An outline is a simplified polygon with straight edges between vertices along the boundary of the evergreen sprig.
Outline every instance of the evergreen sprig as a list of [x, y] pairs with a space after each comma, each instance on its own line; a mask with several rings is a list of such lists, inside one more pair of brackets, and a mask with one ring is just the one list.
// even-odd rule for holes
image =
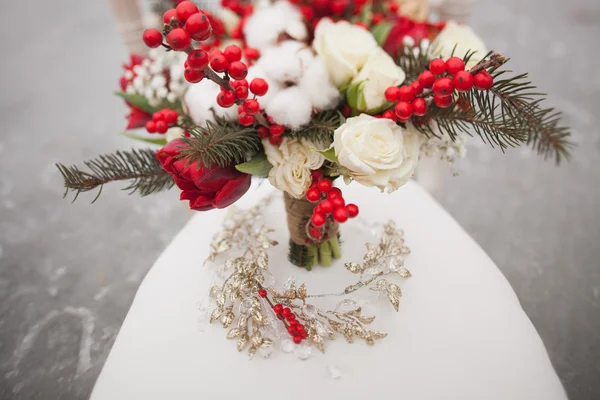
[[64, 179], [66, 190], [64, 196], [66, 197], [70, 191], [75, 192], [74, 202], [80, 193], [89, 191], [99, 188], [98, 194], [92, 202], [96, 201], [100, 195], [104, 184], [116, 181], [130, 181], [128, 186], [122, 190], [129, 190], [131, 194], [138, 192], [143, 196], [170, 189], [174, 183], [172, 178], [162, 167], [156, 157], [154, 149], [133, 149], [129, 151], [118, 151], [113, 154], [101, 155], [95, 159], [84, 162], [89, 171], [84, 171], [75, 166], [66, 166], [62, 164], [56, 164]]
[[344, 117], [338, 110], [330, 110], [328, 111], [324, 111], [314, 114], [310, 122], [298, 130], [291, 132], [291, 135], [300, 138], [304, 138], [314, 143], [320, 143], [318, 142], [329, 144], [333, 139], [333, 134], [336, 129], [346, 121]]

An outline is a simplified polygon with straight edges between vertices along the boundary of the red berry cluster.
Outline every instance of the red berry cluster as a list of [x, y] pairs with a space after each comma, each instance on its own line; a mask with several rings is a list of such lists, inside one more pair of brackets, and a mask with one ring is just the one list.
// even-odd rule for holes
[[[292, 336], [294, 343], [299, 344], [305, 339], [306, 339], [308, 335], [303, 324], [295, 318], [298, 318], [289, 307], [285, 307], [281, 304], [278, 303], [273, 306], [273, 310], [279, 318], [288, 322], [288, 333]], [[263, 295], [259, 290], [259, 294], [262, 297], [266, 297], [266, 289]]]
[[429, 70], [423, 72], [419, 75], [418, 80], [410, 84], [399, 87], [391, 87], [386, 89], [385, 96], [388, 101], [396, 103], [394, 109], [384, 112], [383, 117], [400, 122], [406, 122], [413, 116], [424, 116], [428, 109], [428, 103], [426, 97], [433, 94], [433, 101], [439, 108], [449, 108], [454, 102], [453, 96], [454, 92], [468, 92], [474, 87], [478, 90], [488, 90], [493, 84], [493, 78], [487, 71], [483, 70], [474, 74], [465, 70], [465, 65], [463, 60], [457, 57], [451, 57], [446, 61], [439, 59], [435, 59], [430, 62]]
[[282, 142], [283, 139], [282, 136], [285, 130], [285, 126], [273, 123], [272, 119], [269, 116], [268, 120], [271, 124], [268, 128], [264, 126], [260, 126], [257, 130], [258, 134], [261, 139], [268, 138], [270, 143], [275, 146], [279, 146]]
[[357, 216], [359, 212], [359, 208], [354, 204], [346, 204], [340, 189], [333, 186], [332, 180], [327, 178], [322, 178], [320, 171], [313, 171], [313, 183], [307, 192], [306, 199], [313, 203], [318, 203], [314, 209], [313, 214], [310, 221], [309, 234], [314, 240], [320, 240], [323, 236], [323, 229], [330, 217], [333, 221], [340, 223], [346, 222], [349, 218], [353, 218]]
[[146, 130], [150, 133], [154, 133], [165, 134], [170, 126], [172, 126], [177, 123], [178, 114], [176, 111], [168, 108], [166, 108], [156, 112], [152, 115], [152, 120], [146, 123]]

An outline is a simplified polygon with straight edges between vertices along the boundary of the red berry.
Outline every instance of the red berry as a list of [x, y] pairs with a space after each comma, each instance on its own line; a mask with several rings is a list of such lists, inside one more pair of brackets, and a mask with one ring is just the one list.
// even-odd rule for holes
[[163, 134], [167, 132], [168, 128], [168, 126], [166, 122], [161, 120], [162, 121], [157, 121], [155, 124], [156, 128], [156, 132]]
[[422, 98], [418, 98], [414, 100], [412, 104], [413, 108], [413, 113], [418, 116], [422, 116], [426, 114], [428, 107], [427, 102]]
[[177, 20], [177, 14], [175, 9], [168, 9], [163, 15], [163, 20], [164, 24], [169, 24], [172, 18], [176, 18]]
[[343, 13], [346, 9], [348, 5], [348, 0], [336, 0], [332, 1], [329, 7], [330, 7], [331, 12], [338, 15]]
[[413, 100], [414, 99], [416, 95], [416, 91], [413, 87], [405, 85], [399, 88], [398, 96], [398, 100], [403, 101], [409, 102]]
[[237, 88], [236, 87], [235, 92], [236, 96], [238, 99], [243, 100], [247, 99], [247, 98], [249, 94], [248, 89], [245, 87], [241, 86]]
[[417, 81], [415, 81], [411, 83], [410, 86], [415, 89], [416, 96], [422, 93], [423, 92], [423, 88], [419, 82]]
[[234, 80], [230, 82], [231, 86], [235, 89], [236, 89], [239, 87], [243, 87], [248, 88], [248, 83], [246, 79], [241, 79], [243, 80]]
[[452, 57], [447, 60], [446, 61], [447, 72], [452, 75], [455, 75], [457, 72], [462, 71], [465, 69], [465, 64], [463, 60], [457, 57]]
[[242, 52], [241, 48], [235, 45], [228, 45], [223, 51], [223, 53], [227, 59], [231, 62], [238, 61], [240, 61], [242, 57]]
[[249, 99], [244, 102], [244, 109], [248, 114], [253, 115], [260, 111], [260, 105], [258, 101], [254, 99]]
[[303, 339], [304, 339], [308, 337], [308, 333], [304, 331], [301, 333], [302, 340]]
[[318, 228], [313, 228], [310, 228], [309, 233], [312, 239], [318, 240], [321, 239], [322, 235], [322, 230]]
[[316, 188], [311, 188], [307, 190], [306, 196], [307, 200], [313, 203], [315, 203], [319, 201], [321, 197], [320, 191]]
[[154, 112], [152, 115], [152, 121], [156, 122], [161, 121], [165, 121], [165, 116], [163, 112], [161, 111]]
[[163, 112], [165, 119], [165, 120], [168, 124], [172, 124], [176, 122], [177, 120], [178, 114], [176, 111], [169, 109], [167, 109], [163, 111]]
[[292, 321], [296, 321], [296, 317], [295, 314], [290, 314], [287, 318], [286, 316], [287, 321], [291, 323]]
[[279, 304], [275, 304], [273, 308], [273, 311], [277, 314], [281, 314], [283, 310], [283, 305]]
[[269, 137], [269, 141], [272, 145], [276, 146], [278, 146], [282, 143], [283, 139], [281, 136], [271, 136]]
[[391, 102], [395, 102], [399, 100], [399, 93], [400, 89], [397, 87], [390, 87], [386, 89], [385, 93], [385, 97], [387, 101]]
[[296, 333], [296, 327], [293, 325], [289, 325], [291, 326], [288, 326], [287, 330], [290, 335], [294, 336]]
[[151, 28], [146, 30], [145, 30], [143, 34], [143, 40], [146, 45], [147, 46], [151, 48], [156, 48], [160, 46], [162, 44], [163, 36], [157, 29]]
[[464, 71], [458, 71], [455, 75], [453, 79], [453, 83], [455, 88], [458, 92], [466, 92], [472, 89], [474, 82], [474, 77], [470, 72], [462, 70]]
[[254, 78], [250, 84], [250, 89], [255, 95], [259, 96], [263, 96], [267, 93], [268, 89], [268, 84], [264, 79], [260, 78]]
[[201, 81], [205, 76], [204, 72], [202, 70], [190, 68], [186, 68], [184, 71], [184, 77], [188, 82], [193, 83], [197, 83]]
[[259, 137], [263, 139], [268, 137], [269, 136], [269, 132], [267, 128], [263, 126], [259, 126], [257, 130], [258, 134]]
[[404, 121], [408, 120], [412, 115], [413, 113], [413, 108], [411, 104], [405, 101], [402, 101], [397, 103], [394, 110], [396, 115], [399, 120]]
[[255, 117], [252, 115], [245, 113], [243, 113], [239, 115], [239, 121], [242, 126], [249, 126], [255, 123]]
[[317, 185], [318, 189], [321, 193], [326, 193], [330, 191], [333, 185], [331, 180], [326, 178], [319, 180]]
[[286, 318], [290, 315], [292, 314], [292, 312], [290, 308], [288, 307], [284, 307], [286, 308], [283, 308], [282, 312], [282, 316]]
[[148, 133], [155, 133], [156, 131], [156, 126], [154, 121], [148, 121], [145, 126]]
[[396, 116], [394, 112], [395, 111], [390, 110], [386, 110], [383, 114], [383, 118], [386, 118], [391, 120], [395, 122], [397, 121]]
[[311, 221], [314, 226], [319, 227], [323, 226], [326, 222], [326, 217], [321, 213], [316, 213], [312, 215]]
[[228, 70], [229, 75], [234, 79], [239, 80], [243, 79], [247, 76], [248, 72], [248, 68], [246, 64], [240, 61], [234, 61], [229, 65]]
[[171, 30], [167, 36], [167, 40], [169, 44], [173, 49], [177, 51], [181, 51], [185, 50], [190, 47], [191, 43], [191, 39], [188, 32], [182, 28], [176, 28]]
[[419, 84], [424, 88], [431, 88], [435, 82], [435, 76], [432, 72], [428, 71], [424, 71], [419, 75], [418, 80]]
[[348, 118], [351, 116], [352, 112], [352, 108], [347, 104], [345, 104], [340, 110], [343, 116], [347, 118]]
[[355, 217], [359, 214], [359, 209], [357, 205], [353, 204], [348, 204], [346, 207], [346, 209], [350, 218], [354, 218]]
[[302, 340], [302, 336], [293, 336], [293, 341], [295, 344], [299, 344], [301, 343], [303, 339]]
[[445, 62], [442, 59], [438, 58], [431, 61], [429, 66], [429, 70], [435, 75], [439, 75], [443, 74], [446, 70], [447, 67]]
[[280, 136], [284, 133], [285, 129], [284, 126], [276, 124], [274, 124], [269, 127], [270, 134], [274, 136]]
[[217, 96], [217, 101], [218, 105], [224, 108], [228, 108], [234, 105], [235, 103], [236, 98], [234, 92], [233, 92], [229, 90], [225, 90], [220, 92]]
[[209, 61], [209, 56], [207, 52], [201, 49], [196, 49], [188, 54], [187, 60], [188, 66], [192, 68], [201, 70], [205, 69], [208, 65]]
[[203, 41], [207, 39], [211, 36], [212, 32], [211, 25], [207, 16], [204, 13], [200, 12], [195, 14], [188, 18], [186, 23], [185, 28], [193, 39], [197, 41]]
[[332, 213], [335, 207], [334, 206], [333, 202], [329, 200], [324, 200], [319, 203], [321, 212], [325, 213], [323, 214], [328, 214]]
[[192, 1], [182, 1], [177, 5], [176, 9], [177, 17], [183, 22], [187, 21], [189, 17], [200, 12], [198, 8]]
[[446, 108], [450, 107], [453, 101], [452, 96], [443, 96], [435, 95], [434, 98], [434, 102], [438, 107], [442, 108]]
[[474, 85], [476, 89], [481, 90], [488, 90], [493, 84], [493, 77], [486, 71], [482, 71], [474, 75]]
[[245, 57], [249, 60], [257, 60], [260, 56], [260, 51], [254, 48], [246, 48], [244, 51]]
[[312, 7], [308, 6], [302, 6], [300, 9], [300, 10], [305, 21], [309, 21], [313, 19], [314, 15], [314, 11], [313, 11]]
[[343, 207], [345, 206], [345, 201], [341, 195], [330, 200], [334, 208]]
[[342, 195], [342, 193], [340, 189], [335, 187], [333, 187], [329, 192], [327, 195], [327, 199], [330, 200], [331, 200], [337, 197], [341, 197]]
[[213, 70], [217, 72], [224, 72], [228, 69], [229, 64], [226, 57], [221, 53], [220, 54], [216, 54], [212, 56], [210, 61], [210, 65]]
[[334, 210], [333, 217], [335, 221], [339, 223], [343, 223], [347, 221], [349, 216], [349, 214], [346, 208], [344, 207], [339, 207]]
[[265, 298], [267, 295], [267, 290], [263, 289], [260, 289], [258, 292], [259, 296]]
[[311, 176], [313, 180], [313, 182], [315, 182], [321, 179], [323, 175], [321, 170], [312, 170], [311, 172]]
[[434, 84], [432, 89], [435, 94], [435, 95], [442, 96], [449, 96], [453, 93], [454, 89], [454, 85], [451, 79], [449, 78], [439, 78]]

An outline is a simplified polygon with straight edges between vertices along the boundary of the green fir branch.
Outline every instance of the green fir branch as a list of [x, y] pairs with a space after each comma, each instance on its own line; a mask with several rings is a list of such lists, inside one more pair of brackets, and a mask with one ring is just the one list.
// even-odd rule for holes
[[116, 181], [131, 181], [123, 190], [129, 190], [131, 195], [136, 192], [143, 196], [170, 189], [174, 183], [172, 178], [162, 167], [161, 163], [157, 160], [155, 151], [151, 149], [133, 149], [129, 151], [118, 151], [113, 154], [101, 155], [95, 159], [84, 162], [89, 171], [84, 171], [75, 166], [66, 166], [60, 163], [56, 165], [63, 177], [66, 190], [64, 196], [65, 197], [71, 192], [75, 192], [74, 202], [80, 193], [90, 191], [99, 188], [98, 194], [92, 202], [96, 201], [100, 195], [104, 184]]
[[309, 124], [289, 133], [290, 136], [306, 139], [314, 143], [322, 143], [327, 144], [332, 143], [334, 131], [345, 122], [345, 118], [338, 110], [330, 110], [328, 111], [324, 111], [314, 114]]

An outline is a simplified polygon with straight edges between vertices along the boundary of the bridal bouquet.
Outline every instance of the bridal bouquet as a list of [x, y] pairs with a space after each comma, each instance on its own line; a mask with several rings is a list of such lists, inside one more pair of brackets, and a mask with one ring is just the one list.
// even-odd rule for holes
[[[412, 177], [421, 155], [435, 153], [451, 162], [464, 153], [464, 136], [478, 136], [493, 147], [505, 148], [525, 144], [557, 162], [569, 154], [568, 129], [559, 125], [559, 114], [541, 106], [542, 97], [524, 75], [502, 69], [508, 58], [488, 50], [469, 27], [450, 21], [437, 23], [419, 22], [402, 15], [402, 7], [393, 1], [302, 0], [250, 3], [237, 0], [223, 0], [219, 14], [201, 11], [192, 1], [182, 1], [164, 13], [162, 29], [146, 29], [142, 40], [152, 49], [147, 57], [133, 55], [121, 79], [119, 94], [130, 108], [126, 135], [163, 147], [158, 149], [121, 151], [86, 162], [87, 170], [58, 164], [68, 191], [90, 191], [112, 181], [130, 180], [127, 188], [144, 196], [176, 186], [193, 210], [203, 211], [231, 206], [249, 190], [252, 176], [265, 178], [284, 194], [290, 237], [289, 261], [309, 269], [318, 264], [327, 265], [340, 256], [340, 225], [359, 214], [359, 207], [346, 198], [336, 181], [353, 182], [385, 192], [396, 191]], [[136, 135], [129, 131], [139, 128], [146, 131]]]

